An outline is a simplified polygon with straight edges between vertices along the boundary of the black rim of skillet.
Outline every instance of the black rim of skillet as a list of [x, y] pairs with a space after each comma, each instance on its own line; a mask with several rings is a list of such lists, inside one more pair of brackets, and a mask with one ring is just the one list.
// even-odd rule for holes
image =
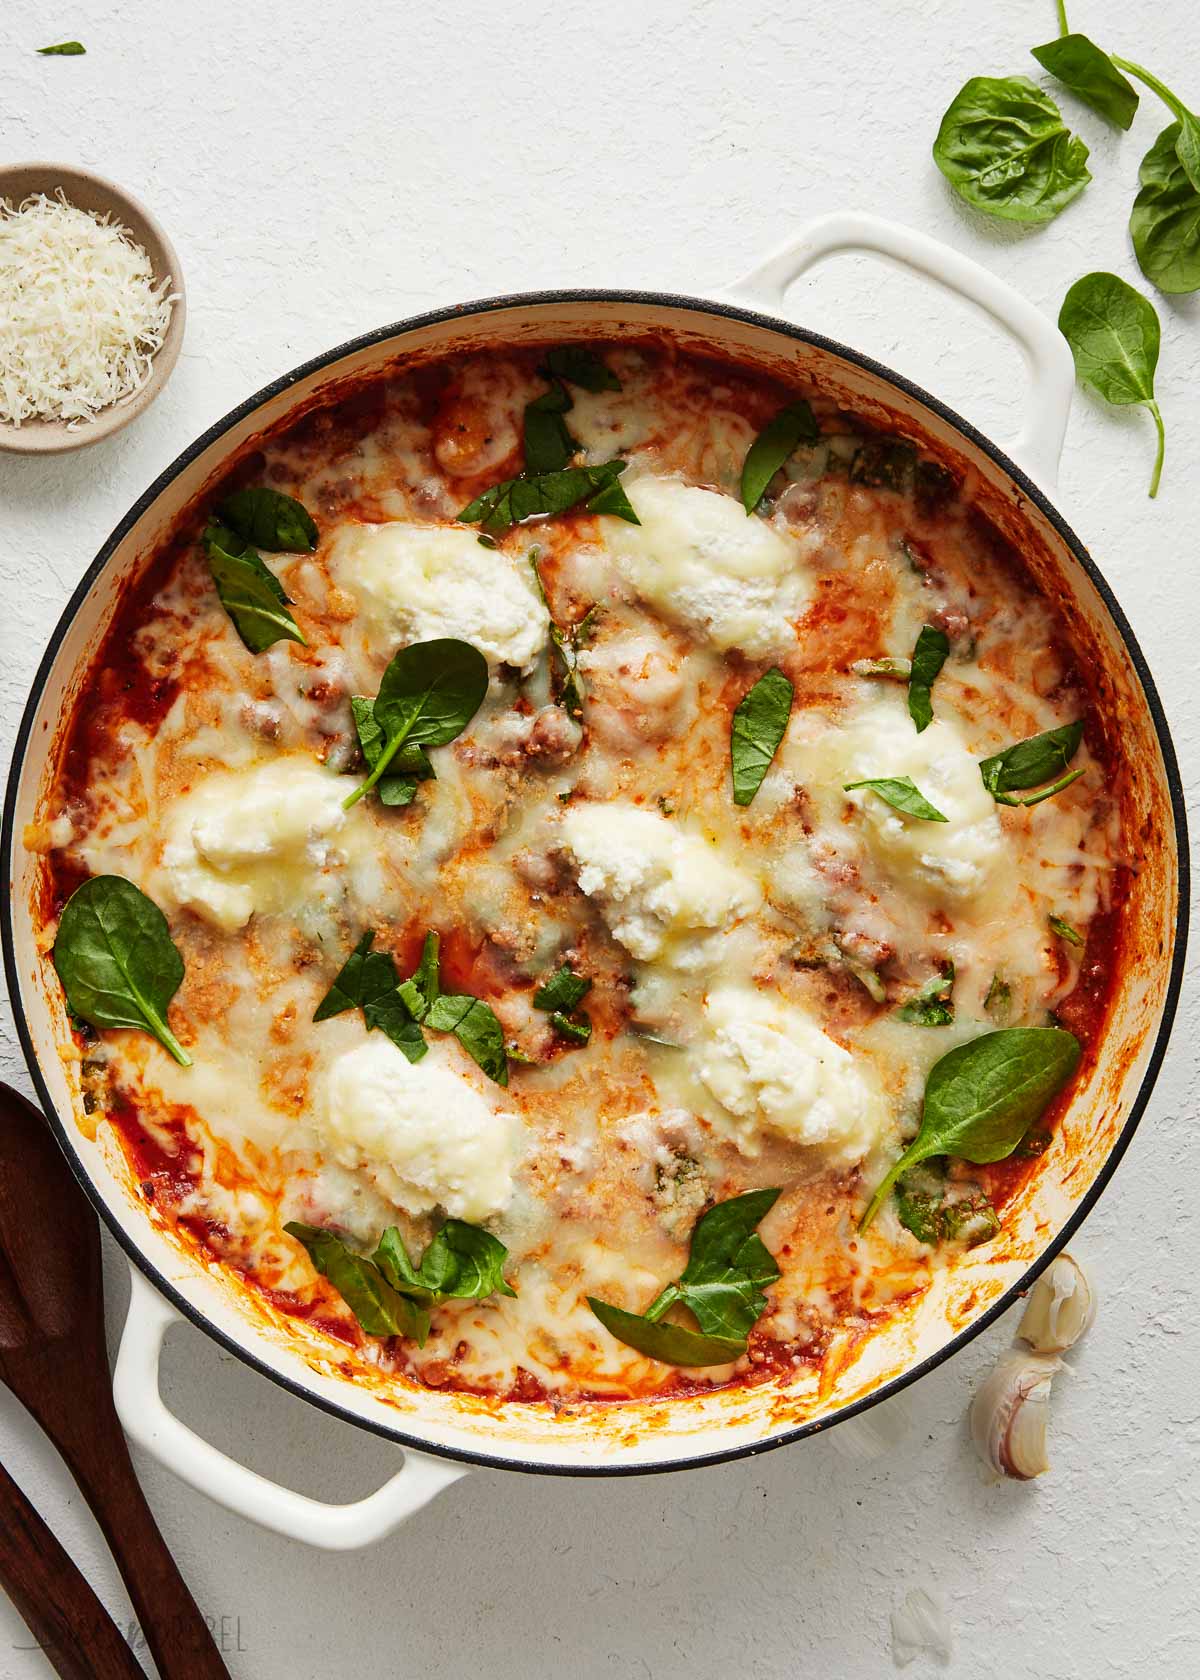
[[1127, 1149], [1148, 1102], [1164, 1058], [1182, 980], [1189, 912], [1189, 861], [1183, 788], [1167, 721], [1151, 673], [1129, 623], [1104, 577], [1074, 532], [1023, 470], [974, 426], [909, 379], [837, 341], [763, 313], [726, 303], [651, 291], [566, 289], [500, 296], [431, 311], [351, 339], [270, 382], [214, 424], [184, 450], [138, 498], [102, 546], [67, 603], [36, 672], [16, 737], [0, 834], [0, 856], [13, 858], [16, 801], [36, 709], [57, 653], [76, 612], [119, 544], [164, 489], [202, 452], [262, 404], [351, 353], [396, 340], [426, 327], [512, 309], [534, 309], [589, 302], [666, 308], [745, 323], [832, 354], [878, 378], [924, 406], [1000, 467], [1020, 494], [1039, 509], [1090, 579], [1123, 641], [1142, 688], [1155, 729], [1170, 796], [1178, 858], [1177, 934], [1160, 1023], [1132, 1108], [1097, 1177], [1060, 1232], [992, 1306], [933, 1353], [828, 1419], [811, 1420], [764, 1439], [662, 1462], [551, 1464], [448, 1446], [356, 1413], [271, 1367], [187, 1301], [152, 1264], [101, 1197], [56, 1110], [38, 1062], [20, 994], [10, 894], [4, 893], [0, 926], [5, 972], [19, 1039], [43, 1111], [86, 1195], [126, 1255], [178, 1312], [235, 1357], [277, 1385], [332, 1416], [413, 1450], [469, 1465], [559, 1476], [628, 1476], [666, 1473], [756, 1456], [825, 1431], [895, 1395], [948, 1360], [1005, 1313], [1062, 1250], [1092, 1210]]

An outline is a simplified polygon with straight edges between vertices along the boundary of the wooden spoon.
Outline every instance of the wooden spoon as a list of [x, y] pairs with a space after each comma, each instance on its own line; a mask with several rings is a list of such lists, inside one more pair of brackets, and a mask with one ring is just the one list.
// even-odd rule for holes
[[96, 1517], [118, 1565], [162, 1680], [231, 1680], [209, 1630], [158, 1529], [138, 1483], [113, 1402], [104, 1328], [100, 1242], [97, 1219], [39, 1112], [15, 1092], [0, 1083], [0, 1377], [26, 1407], [62, 1455]]
[[38, 1641], [39, 1649], [63, 1680], [146, 1680], [146, 1675], [94, 1591], [19, 1487], [0, 1465], [0, 1582]]

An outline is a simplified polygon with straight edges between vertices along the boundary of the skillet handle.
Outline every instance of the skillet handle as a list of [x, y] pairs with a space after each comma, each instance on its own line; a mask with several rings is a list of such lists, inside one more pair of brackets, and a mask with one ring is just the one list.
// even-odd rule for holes
[[131, 1298], [114, 1372], [114, 1401], [128, 1437], [190, 1486], [238, 1514], [287, 1537], [329, 1550], [348, 1550], [372, 1544], [392, 1532], [466, 1472], [466, 1467], [405, 1448], [402, 1468], [374, 1494], [352, 1504], [337, 1505], [320, 1502], [279, 1485], [237, 1462], [203, 1439], [168, 1410], [160, 1395], [159, 1368], [162, 1345], [168, 1330], [181, 1319], [176, 1311], [131, 1265]]
[[724, 293], [730, 300], [782, 313], [786, 289], [815, 263], [836, 252], [861, 251], [888, 258], [955, 293], [984, 310], [1019, 343], [1028, 358], [1029, 378], [1023, 429], [1009, 449], [1015, 460], [1047, 489], [1055, 485], [1075, 380], [1073, 360], [1068, 344], [1051, 321], [1025, 297], [975, 261], [939, 241], [898, 223], [863, 213], [834, 213], [813, 221]]

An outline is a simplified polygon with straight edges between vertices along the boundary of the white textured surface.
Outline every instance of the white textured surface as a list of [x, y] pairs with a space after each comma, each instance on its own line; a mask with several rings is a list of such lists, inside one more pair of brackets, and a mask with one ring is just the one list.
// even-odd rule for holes
[[[171, 232], [185, 265], [192, 309], [182, 359], [166, 394], [144, 420], [90, 452], [45, 463], [0, 456], [0, 687], [6, 748], [37, 659], [68, 591], [133, 497], [206, 425], [268, 378], [353, 333], [427, 307], [511, 289], [589, 283], [705, 290], [735, 276], [803, 220], [834, 207], [871, 209], [922, 227], [986, 261], [1053, 314], [1069, 281], [1096, 266], [1138, 279], [1123, 229], [1140, 156], [1165, 120], [1147, 100], [1128, 138], [1066, 100], [1098, 179], [1050, 229], [1030, 232], [984, 223], [952, 200], [927, 155], [942, 107], [968, 74], [1037, 71], [1024, 49], [1054, 33], [1051, 0], [988, 8], [969, 0], [842, 0], [838, 6], [698, 0], [569, 8], [543, 0], [432, 0], [418, 8], [215, 0], [189, 6], [6, 0], [0, 128], [6, 161], [54, 157], [98, 168], [147, 198]], [[869, 1677], [890, 1673], [890, 1612], [918, 1585], [946, 1605], [956, 1641], [948, 1671], [923, 1656], [905, 1674], [1099, 1679], [1192, 1671], [1200, 1662], [1195, 1570], [1200, 1484], [1195, 1208], [1197, 1021], [1194, 994], [1139, 1137], [1079, 1243], [1103, 1290], [1098, 1323], [1054, 1397], [1052, 1473], [1031, 1486], [984, 1487], [964, 1434], [972, 1384], [1012, 1335], [1012, 1318], [918, 1388], [915, 1427], [890, 1459], [855, 1464], [825, 1440], [696, 1474], [606, 1483], [474, 1474], [371, 1554], [325, 1557], [254, 1530], [143, 1462], [149, 1496], [203, 1608], [220, 1621], [235, 1680], [338, 1674], [524, 1679], [562, 1669], [581, 1680], [644, 1676]], [[1154, 668], [1191, 779], [1200, 759], [1196, 665], [1200, 300], [1159, 301], [1165, 340], [1158, 388], [1169, 434], [1163, 495], [1149, 504], [1150, 422], [1077, 398], [1063, 472], [1064, 499], [1125, 604]], [[1021, 362], [988, 324], [888, 271], [840, 259], [795, 291], [791, 312], [911, 373], [1001, 439], [1013, 425]], [[277, 1392], [190, 1330], [178, 1332], [167, 1360], [166, 1395], [194, 1425], [264, 1470], [327, 1498], [368, 1491], [393, 1467], [393, 1452]], [[1072, 23], [1151, 67], [1200, 105], [1200, 43], [1193, 0], [1074, 0]], [[0, 1392], [0, 1453], [122, 1618], [130, 1612], [75, 1488], [6, 1393]], [[31, 1680], [51, 1672], [0, 1597], [0, 1677]], [[77, 33], [88, 57], [41, 60], [32, 49]], [[3, 1076], [29, 1087], [6, 1017]], [[110, 1247], [113, 1325], [123, 1311], [125, 1283]]]

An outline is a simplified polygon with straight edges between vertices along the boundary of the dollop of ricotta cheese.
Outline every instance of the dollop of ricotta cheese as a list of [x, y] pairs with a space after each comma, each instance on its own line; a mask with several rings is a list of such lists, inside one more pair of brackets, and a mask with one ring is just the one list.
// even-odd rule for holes
[[804, 611], [811, 593], [800, 544], [760, 517], [750, 517], [734, 497], [671, 479], [647, 477], [628, 485], [628, 493], [641, 524], [607, 521], [606, 540], [618, 572], [643, 601], [722, 651], [735, 648], [758, 658], [794, 640], [793, 620]]
[[160, 892], [172, 904], [192, 910], [228, 933], [244, 926], [254, 913], [271, 913], [322, 893], [321, 874], [331, 860], [331, 839], [348, 819], [341, 805], [347, 786], [304, 754], [286, 754], [250, 768], [212, 773], [174, 804], [169, 819], [159, 870]]
[[639, 961], [663, 958], [684, 967], [700, 966], [714, 955], [712, 937], [758, 908], [762, 894], [754, 879], [723, 856], [714, 844], [663, 816], [622, 800], [608, 803], [582, 803], [568, 808], [561, 825], [563, 845], [575, 862], [580, 890], [596, 900], [614, 937]]
[[361, 1045], [335, 1058], [325, 1081], [320, 1125], [327, 1151], [342, 1166], [363, 1172], [392, 1204], [416, 1215], [441, 1207], [451, 1216], [478, 1223], [504, 1210], [512, 1196], [516, 1130], [513, 1115], [494, 1110], [485, 1097], [448, 1063], [449, 1052], [438, 1044], [414, 1064], [381, 1033], [371, 1033]]
[[774, 994], [739, 985], [726, 985], [711, 992], [704, 1005], [704, 1038], [695, 1052], [695, 1072], [721, 1107], [721, 1127], [745, 1156], [760, 1153], [762, 1132], [773, 1133], [795, 1143], [822, 1147], [836, 1166], [845, 1167], [863, 1158], [888, 1124], [887, 1104], [874, 1072], [824, 1033], [806, 1011]]
[[446, 636], [466, 641], [483, 653], [490, 665], [509, 664], [528, 672], [548, 640], [549, 614], [536, 589], [531, 567], [517, 556], [480, 547], [476, 531], [449, 526], [397, 522], [344, 527], [335, 538], [329, 563], [336, 581], [359, 599], [368, 635], [376, 652], [387, 657], [402, 645]]

